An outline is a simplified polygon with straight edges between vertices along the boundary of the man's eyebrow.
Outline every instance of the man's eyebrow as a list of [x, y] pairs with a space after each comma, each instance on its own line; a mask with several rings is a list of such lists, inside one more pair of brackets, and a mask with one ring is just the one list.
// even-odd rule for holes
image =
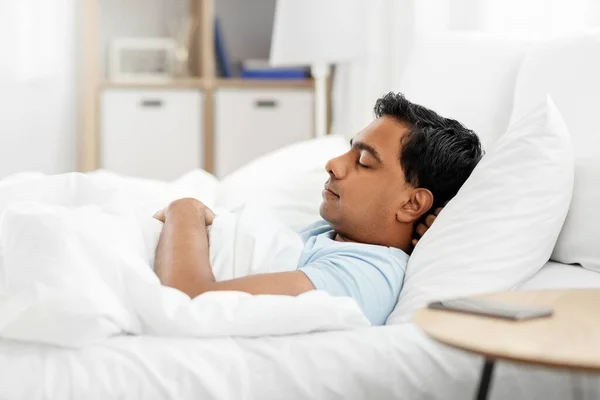
[[381, 156], [377, 150], [373, 147], [363, 142], [356, 142], [352, 139], [351, 138], [350, 143], [351, 147], [359, 150], [363, 150], [368, 152], [369, 153], [376, 159], [378, 163], [382, 163], [382, 159]]

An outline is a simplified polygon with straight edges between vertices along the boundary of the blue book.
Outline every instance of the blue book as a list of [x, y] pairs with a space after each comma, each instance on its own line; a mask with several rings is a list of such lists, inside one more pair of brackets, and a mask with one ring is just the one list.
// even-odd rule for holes
[[227, 52], [220, 21], [216, 16], [214, 23], [215, 50], [217, 61], [217, 66], [221, 76], [228, 78], [233, 76], [232, 66], [230, 60], [229, 54]]
[[302, 80], [307, 79], [306, 71], [299, 69], [300, 70], [289, 69], [281, 70], [241, 70], [241, 77], [245, 79], [252, 79], [293, 80]]
[[264, 60], [245, 60], [241, 66], [241, 77], [245, 79], [285, 80], [301, 80], [309, 78], [309, 71], [307, 67], [301, 66], [276, 67], [270, 66], [268, 62]]

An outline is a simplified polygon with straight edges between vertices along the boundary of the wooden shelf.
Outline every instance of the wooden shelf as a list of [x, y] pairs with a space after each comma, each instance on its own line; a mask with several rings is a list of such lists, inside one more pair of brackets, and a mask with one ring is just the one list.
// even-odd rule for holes
[[301, 89], [304, 88], [313, 90], [314, 82], [312, 79], [300, 80], [260, 80], [233, 78], [225, 79], [226, 78], [211, 79], [193, 78], [191, 79], [176, 79], [171, 81], [159, 82], [125, 82], [105, 81], [100, 84], [100, 89], [116, 88], [155, 89], [184, 88], [202, 89], [227, 88], [274, 88], [278, 89], [283, 88]]
[[226, 79], [224, 78], [215, 80], [215, 86], [223, 88], [292, 88], [296, 89], [301, 88], [313, 89], [314, 83], [312, 79], [298, 80], [260, 80], [248, 79], [232, 78]]
[[200, 78], [191, 78], [189, 79], [177, 79], [161, 82], [160, 81], [154, 82], [127, 82], [109, 81], [105, 81], [100, 84], [100, 89], [115, 88], [134, 88], [138, 89], [141, 88], [156, 89], [158, 88], [162, 89], [167, 88], [196, 88], [203, 89], [207, 87], [207, 80]]

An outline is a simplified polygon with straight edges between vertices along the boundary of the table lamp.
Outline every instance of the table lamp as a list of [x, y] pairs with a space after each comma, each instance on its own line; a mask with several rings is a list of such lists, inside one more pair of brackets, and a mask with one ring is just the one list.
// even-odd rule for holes
[[270, 63], [274, 66], [287, 66], [310, 65], [315, 84], [315, 137], [321, 137], [327, 134], [327, 97], [326, 86], [331, 64], [355, 60], [365, 53], [366, 0], [277, 0], [276, 4], [270, 56]]

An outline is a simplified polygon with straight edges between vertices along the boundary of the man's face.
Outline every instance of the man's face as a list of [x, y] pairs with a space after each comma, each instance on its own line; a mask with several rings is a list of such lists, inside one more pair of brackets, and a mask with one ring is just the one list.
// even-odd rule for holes
[[320, 207], [320, 213], [323, 219], [327, 221], [337, 233], [355, 241], [366, 243], [378, 243], [378, 238], [386, 234], [386, 228], [398, 223], [396, 219], [396, 212], [407, 196], [407, 186], [399, 158], [403, 136], [408, 133], [408, 128], [391, 117], [384, 116], [374, 121], [352, 139], [352, 148], [346, 153], [327, 162], [326, 169], [330, 175], [323, 192], [323, 201]]

